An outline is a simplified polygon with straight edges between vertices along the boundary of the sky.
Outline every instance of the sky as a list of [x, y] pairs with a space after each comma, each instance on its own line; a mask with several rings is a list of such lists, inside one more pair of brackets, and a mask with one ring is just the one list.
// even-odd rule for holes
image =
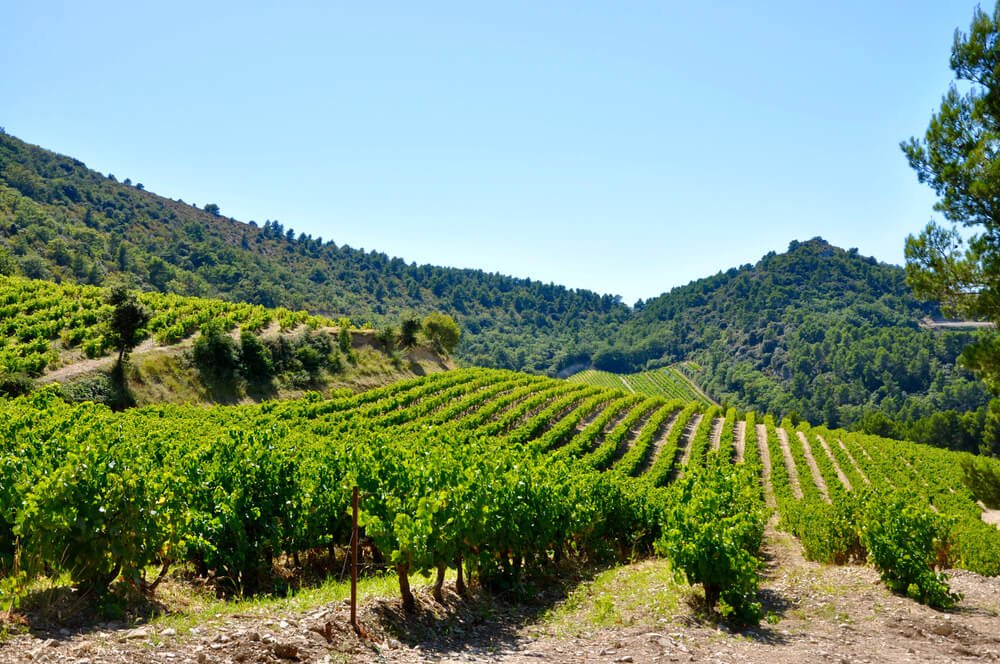
[[922, 134], [953, 77], [947, 63], [955, 28], [968, 29], [976, 3], [957, 0], [804, 2], [787, 0], [616, 2], [187, 2], [76, 2], [12, 0], [0, 24], [0, 127], [28, 142], [80, 159], [93, 169], [143, 183], [147, 190], [200, 205], [211, 203], [240, 221], [273, 219], [300, 232], [419, 263], [476, 268], [622, 296], [630, 304], [698, 279], [816, 236], [889, 263], [902, 264], [904, 239], [933, 219], [934, 193], [918, 182], [899, 149], [899, 141]]

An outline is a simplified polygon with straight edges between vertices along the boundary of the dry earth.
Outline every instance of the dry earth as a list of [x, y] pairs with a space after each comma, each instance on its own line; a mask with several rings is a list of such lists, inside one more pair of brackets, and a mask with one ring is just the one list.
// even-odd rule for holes
[[[780, 663], [803, 662], [866, 663], [1000, 661], [1000, 578], [984, 578], [965, 571], [951, 571], [952, 588], [965, 594], [955, 611], [939, 612], [887, 592], [871, 567], [826, 567], [805, 561], [795, 539], [769, 529], [766, 542], [767, 569], [761, 595], [771, 618], [756, 628], [740, 632], [698, 617], [693, 591], [681, 590], [686, 596], [674, 610], [655, 610], [643, 603], [658, 591], [648, 579], [662, 577], [664, 562], [651, 560], [620, 568], [613, 573], [610, 600], [598, 598], [556, 621], [546, 613], [562, 596], [538, 596], [535, 605], [510, 605], [489, 598], [465, 601], [450, 593], [444, 607], [435, 604], [425, 589], [418, 596], [420, 607], [416, 618], [403, 618], [396, 600], [381, 599], [364, 606], [360, 618], [370, 635], [359, 639], [348, 626], [348, 607], [340, 602], [302, 612], [216, 617], [198, 628], [181, 630], [101, 624], [81, 631], [58, 630], [18, 636], [0, 646], [0, 662], [70, 662], [88, 664], [103, 662], [179, 663], [184, 662], [478, 662], [645, 662]], [[603, 611], [619, 621], [609, 627], [597, 627], [587, 616], [604, 601]]]

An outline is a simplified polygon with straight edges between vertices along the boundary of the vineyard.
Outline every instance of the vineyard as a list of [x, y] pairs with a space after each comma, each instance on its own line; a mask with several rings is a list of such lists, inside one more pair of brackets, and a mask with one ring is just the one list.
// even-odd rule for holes
[[[112, 348], [103, 323], [112, 308], [106, 301], [108, 289], [69, 283], [57, 283], [0, 275], [0, 370], [9, 374], [21, 373], [34, 376], [59, 363], [61, 351], [77, 349], [90, 359], [110, 353]], [[212, 321], [227, 330], [237, 327], [251, 331], [258, 331], [275, 322], [285, 330], [304, 324], [312, 327], [340, 325], [334, 321], [302, 312], [294, 312], [284, 309], [268, 309], [263, 306], [151, 292], [139, 293], [139, 300], [154, 313], [143, 334], [165, 345], [174, 344], [194, 334], [207, 322]]]
[[[738, 552], [723, 552], [740, 565], [726, 572], [739, 578], [758, 563], [739, 552], [759, 549], [767, 501], [814, 559], [839, 562], [877, 552], [875, 537], [858, 525], [861, 498], [873, 487], [901, 490], [906, 509], [928, 511], [949, 527], [940, 563], [990, 575], [1000, 574], [1000, 531], [981, 520], [982, 508], [964, 481], [961, 454], [858, 434], [799, 426], [694, 402], [659, 398], [500, 370], [466, 369], [405, 381], [364, 393], [232, 407], [155, 406], [116, 413], [94, 404], [67, 405], [49, 391], [0, 402], [0, 595], [13, 602], [37, 575], [66, 575], [78, 588], [101, 595], [118, 579], [141, 589], [155, 589], [155, 571], [186, 563], [226, 592], [249, 593], [273, 586], [272, 562], [316, 550], [340, 551], [349, 541], [350, 487], [363, 491], [362, 524], [377, 557], [398, 574], [404, 606], [412, 606], [409, 572], [438, 573], [438, 590], [446, 566], [466, 570], [485, 585], [513, 583], [568, 558], [602, 559], [656, 551], [695, 570], [712, 547], [741, 542]], [[725, 607], [754, 620], [754, 587], [687, 572]]]
[[569, 382], [590, 384], [609, 389], [656, 397], [709, 403], [708, 399], [693, 387], [690, 381], [675, 367], [666, 367], [634, 374], [619, 374], [591, 369], [581, 371], [568, 378]]

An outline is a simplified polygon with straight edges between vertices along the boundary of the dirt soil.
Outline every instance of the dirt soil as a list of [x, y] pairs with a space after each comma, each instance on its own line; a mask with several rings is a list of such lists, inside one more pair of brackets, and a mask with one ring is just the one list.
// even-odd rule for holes
[[[965, 596], [954, 610], [942, 613], [886, 591], [873, 568], [857, 566], [830, 567], [804, 561], [798, 543], [786, 534], [768, 530], [765, 549], [767, 564], [761, 596], [771, 619], [743, 632], [699, 617], [692, 590], [676, 611], [663, 616], [651, 611], [613, 627], [591, 628], [582, 615], [571, 631], [542, 617], [559, 599], [538, 596], [539, 604], [508, 604], [496, 599], [463, 600], [448, 592], [445, 606], [435, 604], [426, 590], [419, 593], [416, 617], [404, 617], [396, 600], [380, 599], [363, 607], [360, 616], [368, 638], [358, 638], [348, 625], [349, 610], [345, 603], [327, 604], [302, 613], [217, 617], [209, 625], [177, 632], [148, 626], [130, 627], [106, 623], [81, 630], [36, 631], [0, 644], [0, 662], [72, 662], [82, 664], [105, 662], [346, 662], [370, 664], [389, 662], [643, 662], [781, 663], [805, 662], [864, 663], [1000, 661], [1000, 578], [986, 578], [964, 571], [950, 571], [952, 588]], [[663, 561], [645, 561], [634, 566], [664, 565]]]

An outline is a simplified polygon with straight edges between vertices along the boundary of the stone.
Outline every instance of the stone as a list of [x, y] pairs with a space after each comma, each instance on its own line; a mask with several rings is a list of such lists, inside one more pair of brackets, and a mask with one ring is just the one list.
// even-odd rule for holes
[[299, 648], [294, 644], [277, 642], [273, 645], [272, 650], [275, 656], [281, 659], [293, 660], [298, 659]]

